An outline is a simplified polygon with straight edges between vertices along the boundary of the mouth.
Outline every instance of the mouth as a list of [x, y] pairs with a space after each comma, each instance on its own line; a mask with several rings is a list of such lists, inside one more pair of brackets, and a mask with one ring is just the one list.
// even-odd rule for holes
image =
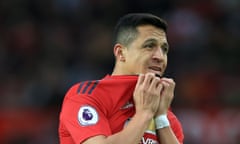
[[148, 69], [152, 72], [159, 75], [162, 75], [163, 71], [164, 70], [160, 67], [156, 66], [149, 66]]

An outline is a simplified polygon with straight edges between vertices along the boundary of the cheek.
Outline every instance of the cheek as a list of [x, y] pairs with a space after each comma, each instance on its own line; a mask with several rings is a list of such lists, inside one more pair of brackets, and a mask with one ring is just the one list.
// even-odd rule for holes
[[165, 64], [167, 67], [168, 60], [167, 55], [165, 58]]
[[135, 59], [137, 62], [141, 62], [146, 61], [147, 58], [148, 60], [147, 56], [142, 54], [143, 55], [139, 55], [135, 57]]
[[132, 61], [135, 63], [137, 63], [143, 61], [144, 58], [145, 60], [144, 56], [145, 57], [143, 54], [135, 52], [136, 53], [131, 53], [133, 54], [129, 55], [129, 57], [131, 60]]
[[144, 67], [147, 66], [151, 58], [151, 55], [149, 53], [143, 52], [140, 53], [135, 51], [135, 52], [131, 54], [133, 55], [129, 55], [130, 60], [131, 58], [131, 63], [133, 64], [135, 68], [140, 69], [146, 68]]
[[138, 67], [145, 68], [147, 66], [148, 66], [149, 63], [151, 58], [149, 56], [143, 55], [141, 56], [139, 56], [136, 60], [136, 65], [137, 63]]
[[166, 69], [168, 61], [167, 56], [164, 60], [163, 67], [164, 65], [164, 71]]

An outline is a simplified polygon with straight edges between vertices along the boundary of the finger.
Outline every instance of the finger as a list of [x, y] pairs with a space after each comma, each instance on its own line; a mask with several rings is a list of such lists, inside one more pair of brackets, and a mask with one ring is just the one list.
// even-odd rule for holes
[[136, 86], [137, 86], [141, 85], [144, 81], [145, 76], [143, 75], [145, 74], [139, 74], [138, 80]]
[[161, 82], [159, 82], [158, 86], [157, 84], [157, 89], [160, 94], [163, 88], [163, 86]]
[[169, 84], [169, 88], [170, 88], [174, 89], [176, 84], [174, 80], [170, 78], [162, 78], [161, 81]]
[[162, 83], [164, 87], [166, 87], [170, 86], [171, 82], [163, 80], [161, 80], [161, 84]]
[[150, 82], [150, 88], [149, 86], [150, 90], [156, 90], [158, 86], [160, 83], [160, 78], [158, 77], [154, 77], [152, 80], [151, 84]]
[[165, 95], [168, 88], [169, 88], [170, 84], [169, 83], [165, 81], [161, 81], [162, 87], [161, 95]]
[[145, 76], [144, 83], [149, 86], [151, 83], [154, 77], [155, 77], [153, 73], [147, 73]]
[[173, 79], [169, 78], [161, 78], [161, 81], [164, 81], [170, 84], [171, 84], [175, 85], [175, 83]]

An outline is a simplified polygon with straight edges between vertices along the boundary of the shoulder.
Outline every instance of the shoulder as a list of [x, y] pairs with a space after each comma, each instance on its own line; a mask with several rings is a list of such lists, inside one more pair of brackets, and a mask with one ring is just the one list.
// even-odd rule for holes
[[87, 80], [85, 81], [81, 81], [72, 85], [67, 91], [66, 94], [66, 96], [79, 95], [88, 95], [92, 94], [92, 93], [97, 87], [100, 82], [100, 80]]
[[97, 92], [99, 88], [97, 88], [99, 84], [99, 80], [90, 80], [88, 81], [82, 81], [71, 86], [66, 93], [62, 104], [62, 115], [68, 116], [71, 115], [75, 115], [80, 111], [78, 110], [83, 110], [87, 109], [88, 110], [93, 111], [96, 109], [100, 110], [104, 110], [106, 108], [106, 104], [110, 103], [106, 97], [107, 96], [102, 96], [105, 94], [101, 94], [100, 96], [99, 92]]
[[88, 105], [96, 105], [94, 106], [102, 105], [100, 106], [111, 104], [111, 99], [109, 96], [109, 86], [106, 85], [104, 81], [105, 80], [85, 80], [87, 81], [82, 81], [75, 84], [71, 86], [68, 90], [65, 95], [64, 102], [73, 102], [73, 101], [79, 104]]
[[91, 95], [94, 90], [96, 90], [98, 85], [99, 85], [100, 81], [101, 80], [91, 80], [89, 81], [84, 81], [80, 82], [76, 87], [78, 88], [76, 90], [77, 94], [84, 94]]

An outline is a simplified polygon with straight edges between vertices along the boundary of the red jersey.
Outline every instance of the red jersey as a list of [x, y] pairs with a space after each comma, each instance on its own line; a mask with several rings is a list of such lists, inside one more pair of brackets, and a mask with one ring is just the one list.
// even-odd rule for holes
[[[62, 109], [60, 115], [59, 131], [60, 143], [63, 144], [68, 144], [81, 143], [90, 137], [101, 135], [108, 136], [121, 131], [131, 118], [134, 115], [135, 111], [133, 100], [133, 93], [137, 80], [138, 76], [107, 76], [100, 80], [93, 81], [89, 81], [81, 82], [71, 87], [67, 93], [65, 97], [62, 105]], [[168, 114], [168, 118], [170, 122], [172, 128], [179, 141], [182, 142], [183, 140], [183, 135], [181, 125], [173, 113], [169, 111]], [[145, 133], [140, 143], [146, 144], [150, 144], [158, 143], [153, 122]]]

